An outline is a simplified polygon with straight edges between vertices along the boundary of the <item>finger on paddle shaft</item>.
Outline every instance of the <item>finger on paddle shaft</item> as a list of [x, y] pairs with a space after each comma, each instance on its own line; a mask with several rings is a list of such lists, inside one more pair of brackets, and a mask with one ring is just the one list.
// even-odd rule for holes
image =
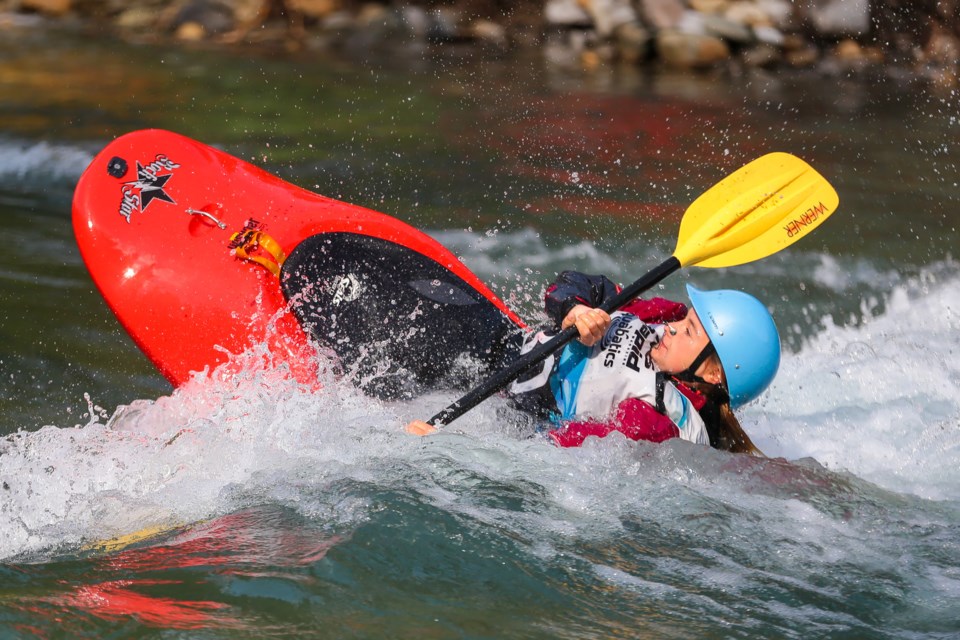
[[[682, 219], [676, 247], [672, 256], [599, 307], [610, 314], [684, 266], [727, 267], [748, 263], [776, 253], [805, 236], [822, 223], [835, 211], [839, 203], [838, 195], [827, 180], [801, 159], [786, 153], [771, 153], [743, 166], [706, 191], [689, 206]], [[437, 427], [447, 425], [504, 387], [525, 371], [557, 352], [579, 335], [577, 328], [572, 325], [547, 342], [539, 345], [435, 415], [427, 423]]]

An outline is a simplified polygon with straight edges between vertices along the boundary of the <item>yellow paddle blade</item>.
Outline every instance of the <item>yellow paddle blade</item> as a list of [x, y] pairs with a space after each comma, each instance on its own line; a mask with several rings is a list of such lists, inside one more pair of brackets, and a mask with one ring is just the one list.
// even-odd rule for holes
[[748, 263], [775, 253], [810, 233], [835, 211], [839, 203], [838, 195], [827, 180], [801, 159], [786, 153], [770, 153], [748, 164], [722, 180], [695, 200], [684, 214], [674, 255], [683, 266], [725, 267]]
[[88, 543], [81, 547], [81, 551], [86, 552], [111, 553], [125, 549], [133, 545], [171, 532], [181, 527], [183, 525], [153, 525], [134, 532], [106, 540], [101, 540]]

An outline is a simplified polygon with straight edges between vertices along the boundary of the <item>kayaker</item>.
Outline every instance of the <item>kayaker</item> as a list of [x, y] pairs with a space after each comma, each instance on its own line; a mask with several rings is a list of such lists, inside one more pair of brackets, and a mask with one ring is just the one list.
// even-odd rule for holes
[[[546, 311], [560, 329], [576, 324], [581, 337], [512, 384], [507, 391], [513, 404], [549, 423], [548, 436], [559, 446], [579, 446], [589, 435], [603, 437], [617, 430], [633, 440], [663, 441], [675, 437], [729, 451], [759, 454], [732, 411], [759, 396], [772, 382], [780, 362], [780, 339], [772, 317], [760, 301], [746, 293], [732, 290], [703, 291], [687, 285], [692, 307], [660, 298], [636, 300], [610, 316], [596, 307], [617, 294], [620, 288], [607, 278], [569, 271], [562, 273], [546, 292]], [[530, 334], [524, 346], [524, 352], [555, 334], [556, 328]], [[417, 420], [406, 427], [408, 432], [423, 436], [436, 430]]]

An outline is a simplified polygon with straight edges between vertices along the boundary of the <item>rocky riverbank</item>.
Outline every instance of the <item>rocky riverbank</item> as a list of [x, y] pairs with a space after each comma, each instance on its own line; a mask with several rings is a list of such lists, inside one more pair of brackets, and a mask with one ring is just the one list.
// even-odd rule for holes
[[372, 2], [357, 0], [25, 0], [0, 0], [0, 24], [23, 24], [29, 15], [46, 17], [35, 22], [65, 21], [111, 32], [128, 39], [198, 41], [227, 46], [281, 46], [287, 49], [344, 49], [355, 51], [407, 46], [466, 46], [497, 55], [508, 55], [517, 48], [541, 46], [553, 62], [590, 70], [604, 64], [655, 65], [681, 69], [810, 68], [833, 74], [898, 69], [950, 88], [957, 85], [960, 72], [960, 0], [579, 0], [410, 0], [406, 2]]

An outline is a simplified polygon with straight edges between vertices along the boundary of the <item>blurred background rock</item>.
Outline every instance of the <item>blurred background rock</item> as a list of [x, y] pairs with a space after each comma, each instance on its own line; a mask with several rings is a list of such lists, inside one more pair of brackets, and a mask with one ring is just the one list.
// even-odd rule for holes
[[868, 72], [916, 74], [946, 87], [956, 86], [960, 61], [960, 23], [957, 0], [520, 0], [423, 0], [416, 2], [377, 2], [351, 0], [0, 0], [0, 29], [64, 27], [104, 31], [134, 41], [180, 40], [222, 46], [282, 47], [287, 50], [342, 49], [357, 51], [410, 46], [466, 47], [486, 55], [509, 55], [518, 48], [541, 47], [552, 63], [589, 70], [602, 64], [659, 65], [680, 69], [741, 71], [745, 69], [809, 69], [832, 75]]

